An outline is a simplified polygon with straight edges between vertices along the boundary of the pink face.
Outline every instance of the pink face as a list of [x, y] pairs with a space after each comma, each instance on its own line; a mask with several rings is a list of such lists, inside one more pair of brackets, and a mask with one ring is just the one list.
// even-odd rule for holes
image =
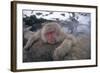
[[52, 31], [45, 33], [45, 36], [47, 40], [47, 41], [49, 44], [53, 44], [56, 43], [56, 36], [55, 38], [56, 34], [55, 31]]

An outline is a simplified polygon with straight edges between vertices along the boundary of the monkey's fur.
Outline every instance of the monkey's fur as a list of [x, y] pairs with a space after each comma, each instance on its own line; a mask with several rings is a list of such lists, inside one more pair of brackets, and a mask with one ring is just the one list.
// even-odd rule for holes
[[[90, 41], [89, 37], [85, 36], [80, 36], [76, 37], [71, 34], [66, 33], [65, 34], [61, 28], [61, 26], [56, 22], [48, 22], [50, 23], [45, 23], [41, 24], [44, 26], [41, 29], [34, 33], [34, 35], [30, 38], [28, 40], [25, 46], [24, 45], [24, 50], [29, 50], [27, 53], [27, 51], [25, 52], [24, 61], [26, 62], [30, 61], [28, 62], [35, 61], [46, 61], [61, 60], [71, 60], [86, 59], [90, 59]], [[55, 31], [57, 34], [57, 36], [55, 36], [55, 43], [53, 44], [48, 43], [46, 38], [44, 34], [49, 31], [51, 30], [55, 30], [53, 29], [57, 30]]]
[[[81, 36], [76, 37], [77, 42], [70, 48], [68, 52], [65, 52], [67, 48], [66, 47], [60, 48], [62, 47], [55, 49], [53, 56], [53, 59], [56, 60], [73, 60], [86, 59], [90, 59], [91, 58], [90, 55], [91, 54], [90, 49], [90, 41], [89, 37], [83, 35]], [[64, 42], [67, 43], [69, 42]], [[69, 45], [71, 45], [70, 43]]]

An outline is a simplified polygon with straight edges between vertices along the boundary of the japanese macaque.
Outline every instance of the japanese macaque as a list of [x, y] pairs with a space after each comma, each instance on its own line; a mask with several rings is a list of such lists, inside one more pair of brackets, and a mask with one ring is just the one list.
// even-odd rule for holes
[[[49, 46], [48, 48], [45, 49], [47, 49], [50, 48], [50, 45], [51, 46], [57, 45], [55, 44], [60, 43], [57, 47], [51, 47], [51, 50], [52, 49], [53, 49], [52, 58], [54, 60], [65, 60], [80, 59], [86, 59], [90, 58], [90, 49], [89, 51], [90, 47], [89, 41], [86, 37], [86, 41], [85, 38], [80, 37], [76, 37], [71, 34], [65, 33], [64, 32], [61, 27], [59, 23], [55, 22], [51, 22], [47, 23], [44, 23], [42, 24], [43, 26], [41, 29], [34, 33], [35, 34], [31, 36], [28, 40], [25, 46], [24, 47], [25, 50], [29, 50], [30, 48], [30, 47], [34, 46], [34, 43], [39, 40], [43, 41], [41, 42], [43, 43], [47, 43], [45, 44]], [[40, 48], [45, 45], [42, 45], [42, 46], [40, 44]], [[41, 49], [42, 52], [43, 49]], [[39, 45], [38, 46], [39, 48]]]
[[[46, 23], [41, 24], [44, 25], [43, 28], [35, 33], [34, 34], [33, 36], [29, 38], [27, 43], [24, 47], [24, 49], [28, 49], [32, 44], [33, 43], [37, 40], [41, 39], [44, 43], [53, 44], [60, 42], [62, 42], [63, 40], [63, 42], [60, 46], [61, 48], [66, 47], [67, 49], [65, 50], [69, 50], [72, 45], [72, 43], [75, 43], [76, 41], [76, 39], [70, 34], [66, 34], [62, 31], [61, 27], [58, 23], [54, 22], [52, 22], [48, 23], [44, 24]], [[67, 45], [68, 43], [68, 47]]]

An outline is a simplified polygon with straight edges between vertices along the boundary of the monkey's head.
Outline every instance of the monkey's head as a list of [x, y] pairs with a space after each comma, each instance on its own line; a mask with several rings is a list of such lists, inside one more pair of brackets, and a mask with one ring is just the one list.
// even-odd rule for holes
[[50, 44], [54, 44], [58, 42], [59, 40], [59, 35], [61, 38], [61, 34], [60, 34], [62, 30], [61, 31], [61, 26], [56, 22], [51, 22], [44, 24], [44, 25], [41, 31], [41, 37], [43, 41]]

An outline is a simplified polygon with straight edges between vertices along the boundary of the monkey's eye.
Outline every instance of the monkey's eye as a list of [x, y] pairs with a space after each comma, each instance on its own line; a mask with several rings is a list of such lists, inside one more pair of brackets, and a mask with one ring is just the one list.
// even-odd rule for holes
[[47, 33], [49, 34], [53, 34], [55, 32], [53, 31], [49, 32]]
[[49, 32], [48, 31], [45, 35], [48, 37], [54, 37], [55, 36], [55, 32], [53, 31]]

